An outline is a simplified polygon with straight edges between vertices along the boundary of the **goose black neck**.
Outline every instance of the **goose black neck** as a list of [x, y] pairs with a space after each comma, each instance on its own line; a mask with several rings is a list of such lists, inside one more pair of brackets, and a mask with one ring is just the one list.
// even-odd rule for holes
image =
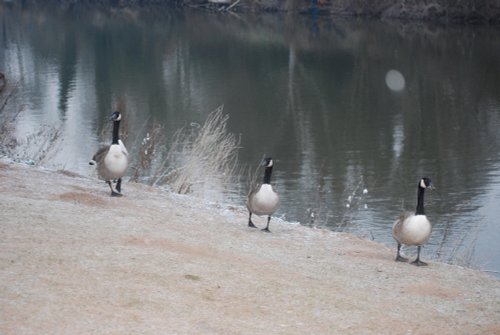
[[270, 184], [271, 182], [271, 180], [272, 168], [273, 170], [272, 166], [271, 167], [267, 167], [265, 168], [265, 172], [263, 182], [265, 184]]
[[120, 121], [114, 121], [113, 124], [112, 145], [113, 144], [120, 144], [118, 143], [119, 137], [119, 129]]
[[424, 206], [424, 197], [425, 189], [421, 187], [418, 187], [417, 204], [416, 211], [416, 215], [425, 215]]

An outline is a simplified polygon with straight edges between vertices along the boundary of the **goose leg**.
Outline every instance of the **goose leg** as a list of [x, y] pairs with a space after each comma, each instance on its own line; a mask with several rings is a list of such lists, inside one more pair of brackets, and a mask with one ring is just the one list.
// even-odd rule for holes
[[403, 262], [407, 262], [408, 260], [408, 259], [401, 256], [400, 253], [401, 245], [402, 244], [398, 243], [397, 250], [397, 256], [395, 260], [396, 261]]
[[107, 181], [108, 184], [111, 190], [111, 196], [113, 197], [117, 197], [122, 196], [122, 194], [117, 192], [113, 189], [111, 181]]
[[249, 214], [248, 227], [255, 228], [257, 228], [253, 223], [251, 219], [252, 214], [250, 211]]
[[116, 189], [120, 194], [121, 192], [121, 183], [122, 179], [120, 178], [119, 178], [116, 185]]
[[428, 264], [420, 260], [420, 256], [421, 246], [418, 246], [418, 250], [417, 259], [410, 264], [413, 264], [417, 266], [427, 266]]
[[269, 229], [269, 225], [271, 218], [271, 216], [268, 216], [267, 224], [265, 228], [263, 229], [262, 230], [262, 231], [270, 233], [271, 231]]

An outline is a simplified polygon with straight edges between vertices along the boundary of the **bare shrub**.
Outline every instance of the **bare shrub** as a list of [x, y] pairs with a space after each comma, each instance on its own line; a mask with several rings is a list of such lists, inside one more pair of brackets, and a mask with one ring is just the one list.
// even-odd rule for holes
[[153, 123], [154, 125], [149, 132], [147, 132], [138, 145], [138, 155], [134, 161], [133, 159], [132, 168], [133, 174], [131, 177], [131, 181], [138, 182], [140, 181], [145, 183], [152, 184], [157, 180], [157, 171], [163, 170], [165, 166], [165, 162], [162, 158], [166, 153], [166, 144], [165, 146], [166, 139], [164, 126], [157, 123]]
[[195, 192], [199, 195], [206, 195], [224, 192], [234, 184], [238, 161], [237, 157], [240, 146], [240, 138], [227, 131], [227, 121], [229, 116], [223, 114], [223, 105], [209, 114], [203, 126], [192, 124], [190, 128], [181, 128], [175, 133], [164, 164], [168, 168], [163, 168], [164, 172], [159, 175], [153, 183], [167, 185], [176, 193], [185, 194]]
[[267, 156], [263, 155], [261, 160], [255, 168], [249, 167], [247, 169], [247, 174], [246, 172], [247, 178], [248, 194], [250, 194], [260, 183], [261, 171], [262, 166], [261, 164], [262, 160]]
[[448, 237], [452, 232], [452, 228], [450, 224], [446, 224], [444, 228], [443, 237], [437, 251], [437, 260], [452, 264], [469, 267], [473, 267], [474, 255], [481, 227], [483, 222], [477, 219], [474, 225], [469, 231], [469, 234], [463, 234], [457, 239], [452, 239], [455, 243], [451, 246], [450, 250], [446, 250], [446, 241], [448, 241]]
[[36, 164], [43, 160], [50, 151], [54, 149], [54, 143], [59, 137], [61, 133], [61, 128], [57, 125], [52, 126], [46, 125], [41, 125], [36, 133], [31, 134], [24, 137], [16, 135], [16, 124], [26, 108], [19, 100], [18, 92], [20, 83], [18, 82], [7, 84], [6, 76], [0, 73], [0, 83], [1, 87], [0, 94], [0, 153], [19, 160]]
[[[17, 82], [7, 85], [7, 79], [4, 74], [0, 72], [0, 113], [4, 114], [3, 113], [11, 99], [15, 99], [18, 91], [19, 83]], [[2, 123], [9, 122], [14, 122], [20, 112], [21, 112], [21, 108], [18, 108], [16, 112], [11, 115], [6, 116], [2, 114]]]

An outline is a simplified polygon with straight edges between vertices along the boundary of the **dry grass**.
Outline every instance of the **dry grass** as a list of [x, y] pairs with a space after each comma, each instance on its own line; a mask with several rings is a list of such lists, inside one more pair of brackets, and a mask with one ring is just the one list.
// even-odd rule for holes
[[26, 109], [24, 105], [19, 103], [17, 95], [18, 89], [18, 84], [14, 84], [6, 87], [3, 92], [0, 92], [0, 111], [1, 115], [0, 124], [0, 153], [4, 154], [10, 157], [33, 164], [37, 164], [42, 161], [49, 155], [56, 151], [58, 147], [57, 144], [60, 139], [62, 122], [52, 125], [42, 124], [35, 132], [23, 137], [16, 135], [16, 124], [19, 118]]
[[234, 185], [238, 162], [238, 151], [240, 147], [240, 138], [233, 134], [228, 132], [227, 127], [228, 115], [223, 114], [223, 105], [209, 114], [203, 126], [199, 127], [181, 128], [175, 134], [160, 174], [156, 178], [152, 183], [167, 185], [175, 192], [180, 194], [195, 193], [199, 195], [206, 195], [230, 189]]
[[260, 163], [254, 168], [249, 167], [248, 166], [246, 176], [247, 174], [247, 184], [249, 191], [249, 193], [257, 187], [260, 183], [260, 181], [262, 177], [262, 167], [261, 163], [263, 159], [267, 156], [264, 153], [261, 160], [257, 163]]
[[184, 194], [190, 194], [215, 200], [223, 198], [227, 200], [227, 195], [234, 194], [239, 194], [239, 184], [240, 169], [238, 163], [238, 151], [240, 147], [240, 138], [236, 135], [229, 132], [227, 128], [228, 115], [224, 113], [223, 106], [220, 106], [209, 114], [203, 125], [194, 122], [177, 130], [170, 141], [166, 138], [165, 128], [160, 124], [154, 121], [152, 126], [143, 137], [134, 141], [131, 168], [131, 181], [140, 182], [151, 185], [165, 186], [175, 193]]
[[[163, 158], [166, 154], [166, 139], [164, 126], [153, 121], [153, 126], [150, 131], [146, 133], [144, 137], [140, 140], [140, 144], [136, 145], [138, 153], [134, 158], [131, 169], [134, 173], [131, 177], [131, 181], [138, 182], [142, 182], [148, 184], [152, 184], [154, 180], [156, 180], [157, 171], [164, 169], [165, 163]], [[137, 144], [139, 141], [135, 141]]]
[[1, 80], [0, 89], [0, 113], [2, 116], [0, 124], [0, 148], [1, 152], [8, 154], [16, 147], [17, 143], [16, 139], [14, 135], [14, 125], [19, 115], [23, 110], [20, 106], [15, 113], [9, 113], [9, 115], [4, 114], [7, 112], [6, 108], [11, 99], [16, 97], [17, 89], [18, 84], [11, 85], [7, 85], [7, 80], [4, 74], [0, 72], [0, 82]]
[[477, 220], [474, 226], [470, 229], [468, 234], [462, 234], [460, 238], [454, 240], [456, 241], [452, 248], [446, 252], [442, 252], [445, 250], [445, 242], [447, 241], [447, 237], [452, 231], [450, 226], [448, 223], [445, 227], [444, 235], [438, 249], [438, 255], [437, 260], [439, 261], [462, 266], [476, 268], [480, 268], [479, 264], [473, 264], [475, 251], [479, 236], [480, 229], [483, 222]]

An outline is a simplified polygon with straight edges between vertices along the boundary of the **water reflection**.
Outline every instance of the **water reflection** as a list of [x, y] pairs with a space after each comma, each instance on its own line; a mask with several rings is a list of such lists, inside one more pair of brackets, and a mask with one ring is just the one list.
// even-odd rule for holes
[[[7, 75], [19, 82], [16, 105], [10, 101], [8, 114], [21, 111], [15, 124], [16, 156], [37, 160], [46, 165], [87, 173], [87, 162], [99, 144], [111, 108], [122, 98], [127, 106], [127, 145], [133, 157], [152, 124], [163, 125], [168, 139], [181, 126], [202, 122], [210, 111], [223, 104], [230, 117], [229, 129], [241, 136], [240, 162], [254, 166], [265, 152], [276, 157], [275, 179], [282, 198], [281, 214], [289, 220], [353, 232], [392, 245], [389, 228], [401, 209], [414, 210], [416, 181], [423, 175], [430, 176], [439, 190], [428, 195], [427, 210], [435, 230], [425, 252], [427, 257], [467, 263], [471, 259], [479, 266], [500, 270], [500, 263], [494, 258], [500, 251], [492, 236], [499, 236], [500, 229], [494, 222], [499, 210], [492, 204], [499, 198], [500, 108], [500, 69], [498, 31], [485, 27], [436, 27], [353, 21], [333, 21], [318, 16], [284, 17], [277, 15], [227, 15], [177, 11], [161, 7], [141, 9], [84, 7], [73, 8], [25, 7], [1, 4], [0, 66]], [[241, 203], [246, 188], [235, 186], [236, 198]]]

